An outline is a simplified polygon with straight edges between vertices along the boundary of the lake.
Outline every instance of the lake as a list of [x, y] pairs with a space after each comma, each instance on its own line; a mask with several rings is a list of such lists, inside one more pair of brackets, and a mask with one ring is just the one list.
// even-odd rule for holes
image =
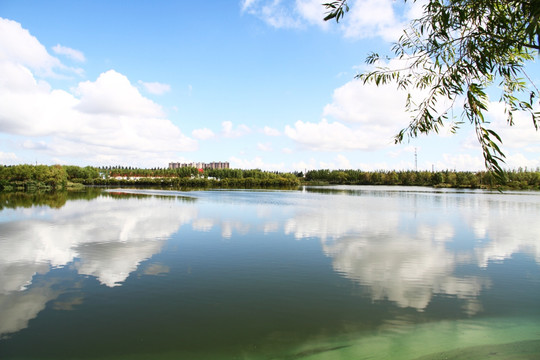
[[305, 188], [297, 191], [243, 191], [90, 190], [83, 193], [27, 196], [11, 194], [0, 195], [0, 359], [459, 359], [540, 359], [540, 192], [486, 192], [407, 187], [338, 186]]

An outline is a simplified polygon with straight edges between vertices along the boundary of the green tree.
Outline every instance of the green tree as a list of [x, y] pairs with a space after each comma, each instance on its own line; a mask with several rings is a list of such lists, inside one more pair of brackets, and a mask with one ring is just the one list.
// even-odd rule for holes
[[[413, 114], [412, 122], [395, 136], [395, 143], [401, 143], [405, 137], [416, 137], [420, 134], [437, 133], [442, 125], [448, 124], [454, 133], [462, 122], [449, 119], [453, 107], [463, 106], [462, 117], [475, 126], [477, 139], [482, 149], [486, 168], [501, 178], [505, 175], [500, 165], [505, 157], [500, 147], [502, 140], [497, 133], [488, 128], [484, 115], [488, 110], [488, 90], [497, 86], [500, 90], [500, 100], [504, 103], [508, 124], [513, 126], [513, 114], [517, 111], [524, 111], [530, 114], [534, 126], [537, 131], [540, 114], [535, 108], [540, 92], [525, 71], [525, 64], [535, 59], [540, 49], [540, 0], [430, 0], [424, 5], [422, 16], [412, 22], [392, 48], [394, 56], [409, 63], [405, 68], [398, 69], [381, 66], [372, 71], [361, 74], [356, 77], [365, 83], [374, 83], [378, 85], [393, 82], [410, 94], [405, 108]], [[349, 9], [347, 0], [340, 0], [323, 4], [329, 12], [324, 20], [334, 19], [339, 22]], [[416, 88], [428, 92], [418, 103], [410, 96]], [[378, 65], [381, 57], [373, 52], [366, 59], [367, 64]], [[446, 110], [439, 110], [442, 101], [453, 104]]]

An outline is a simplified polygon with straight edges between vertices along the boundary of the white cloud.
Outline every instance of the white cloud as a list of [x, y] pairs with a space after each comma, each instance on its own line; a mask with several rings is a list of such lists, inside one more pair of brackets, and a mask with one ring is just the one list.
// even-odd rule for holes
[[390, 145], [392, 141], [389, 130], [378, 125], [374, 125], [369, 128], [380, 134], [388, 134], [385, 140], [382, 136], [374, 136], [374, 131], [366, 131], [366, 129], [355, 129], [338, 122], [329, 123], [326, 119], [322, 119], [319, 123], [297, 121], [293, 127], [287, 125], [285, 129], [285, 134], [300, 145], [305, 148], [317, 151], [324, 151], [363, 150], [372, 150], [381, 148]]
[[265, 163], [260, 157], [256, 157], [251, 160], [246, 159], [242, 159], [235, 157], [230, 157], [231, 168], [248, 169], [263, 169], [269, 171], [284, 171], [285, 165], [283, 162], [279, 163]]
[[[353, 80], [334, 90], [332, 103], [325, 106], [323, 116], [331, 116], [345, 122], [352, 123], [362, 123], [366, 124], [375, 123], [392, 128], [392, 133], [396, 133], [398, 129], [407, 125], [411, 118], [411, 114], [405, 111], [405, 107], [407, 96], [407, 92], [397, 89], [396, 85], [392, 84], [380, 85], [380, 86], [370, 83], [365, 84], [359, 80]], [[397, 64], [397, 62], [392, 62], [388, 65], [394, 68]], [[411, 94], [415, 97], [419, 95]]]
[[213, 131], [207, 128], [204, 128], [200, 129], [196, 129], [192, 131], [192, 136], [196, 139], [202, 140], [206, 140], [211, 139], [215, 137], [215, 135]]
[[245, 125], [241, 124], [235, 128], [233, 127], [233, 123], [230, 121], [225, 121], [223, 122], [222, 123], [222, 135], [227, 138], [234, 138], [243, 136], [249, 134], [251, 131], [249, 127]]
[[[401, 129], [407, 126], [411, 118], [411, 114], [405, 111], [407, 93], [399, 90], [392, 84], [378, 86], [357, 80], [353, 80], [334, 90], [332, 102], [324, 107], [323, 116], [332, 118], [338, 121], [330, 122], [324, 118], [318, 123], [297, 121], [294, 126], [286, 126], [285, 134], [302, 146], [310, 149], [323, 151], [330, 150], [338, 151], [359, 149], [366, 150], [374, 150], [383, 148], [394, 144], [394, 136]], [[402, 66], [402, 61], [393, 60], [387, 65], [392, 68]], [[413, 93], [413, 99], [419, 94]]]
[[345, 37], [360, 38], [365, 38], [379, 36], [388, 41], [396, 41], [399, 37], [410, 19], [406, 17], [399, 16], [398, 10], [406, 15], [409, 13], [402, 8], [398, 9], [398, 4], [392, 0], [364, 0], [362, 1], [356, 1], [351, 7], [350, 12], [341, 23], [342, 29]]
[[[536, 152], [540, 143], [540, 131], [536, 131], [530, 115], [524, 112], [514, 112], [514, 125], [510, 126], [508, 125], [503, 103], [497, 102], [491, 102], [489, 105], [489, 112], [488, 114], [491, 121], [489, 127], [495, 131], [503, 140], [503, 148], [518, 149], [522, 151], [532, 151]], [[539, 111], [540, 109], [537, 107], [536, 111]]]
[[484, 161], [481, 155], [475, 156], [468, 154], [461, 153], [457, 154], [450, 154], [446, 153], [442, 155], [442, 161], [435, 162], [434, 166], [436, 170], [448, 170], [471, 171], [476, 171], [484, 169]]
[[261, 10], [261, 16], [263, 20], [273, 27], [278, 28], [297, 28], [301, 26], [301, 22], [290, 10], [285, 7], [281, 6], [279, 1], [272, 2], [274, 3], [263, 6]]
[[241, 3], [241, 9], [243, 12], [248, 10], [255, 4], [257, 0], [242, 0]]
[[322, 6], [322, 2], [319, 0], [296, 0], [296, 9], [302, 18], [309, 23], [320, 27], [325, 29], [329, 27], [329, 23], [323, 20], [326, 14], [326, 9]]
[[79, 62], [85, 62], [86, 60], [84, 55], [81, 51], [77, 50], [57, 44], [57, 45], [52, 48], [55, 53], [58, 54], [67, 56], [69, 58]]
[[502, 163], [503, 167], [510, 169], [525, 168], [532, 170], [540, 168], [540, 158], [530, 159], [524, 155], [520, 153], [505, 152], [506, 156], [505, 160], [505, 164]]
[[272, 151], [272, 147], [270, 143], [259, 143], [258, 142], [257, 147], [259, 150], [267, 152], [268, 151]]
[[41, 75], [50, 76], [54, 74], [54, 69], [63, 67], [60, 61], [56, 58], [50, 55], [42, 44], [16, 21], [0, 18], [0, 32], [3, 36], [0, 36], [0, 61], [7, 61], [19, 64], [29, 68]]
[[[0, 86], [0, 130], [9, 133], [30, 136], [54, 136], [53, 142], [47, 142], [47, 148], [57, 154], [106, 153], [132, 152], [135, 157], [137, 152], [147, 152], [154, 153], [164, 151], [178, 151], [195, 150], [196, 143], [182, 134], [180, 130], [164, 117], [160, 106], [145, 98], [131, 85], [126, 77], [112, 70], [103, 74], [94, 82], [88, 81], [81, 83], [77, 89], [80, 99], [62, 90], [52, 90], [45, 84], [36, 82], [27, 69], [16, 67], [17, 71], [10, 71], [11, 76], [18, 76], [18, 84], [24, 85], [25, 89], [16, 89], [10, 86]], [[7, 69], [0, 66], [0, 73], [4, 75]], [[39, 147], [45, 147], [43, 141]]]
[[259, 18], [272, 27], [277, 28], [297, 28], [302, 26], [302, 22], [298, 14], [289, 2], [284, 2], [280, 0], [267, 0], [263, 1], [251, 0], [246, 0], [242, 2], [241, 8], [243, 12], [246, 12]]
[[61, 63], [59, 59], [50, 55], [42, 44], [16, 21], [0, 18], [0, 49], [0, 62], [8, 62], [21, 65], [29, 69], [37, 76], [52, 77], [61, 77], [60, 73], [65, 72], [81, 75], [83, 71], [82, 69], [68, 67]]
[[[503, 103], [497, 102], [490, 102], [486, 116], [488, 121], [485, 125], [486, 128], [493, 130], [502, 138], [502, 144], [498, 144], [503, 153], [506, 155], [505, 162], [500, 164], [504, 167], [502, 168], [515, 169], [519, 167], [533, 169], [540, 165], [540, 159], [537, 154], [540, 153], [540, 132], [536, 131], [533, 125], [530, 115], [524, 112], [514, 112], [514, 126], [508, 125]], [[456, 166], [458, 170], [484, 170], [484, 162], [476, 134], [471, 125], [467, 124], [469, 131], [467, 136], [462, 145], [464, 149], [473, 150], [479, 154], [474, 161], [465, 161], [462, 154], [458, 161], [456, 156], [452, 156], [454, 162], [450, 163], [452, 167]], [[464, 163], [470, 165], [464, 168], [459, 167]], [[481, 166], [474, 168], [473, 163]]]
[[410, 146], [404, 146], [406, 147], [397, 148], [397, 149], [393, 151], [389, 151], [388, 154], [389, 156], [394, 157], [394, 158], [399, 156], [404, 153], [414, 153], [415, 151], [419, 151], [418, 152], [422, 149], [420, 147]]
[[338, 166], [338, 168], [343, 169], [348, 169], [352, 168], [350, 161], [343, 155], [341, 154], [339, 154], [336, 159]]
[[268, 136], [280, 136], [281, 134], [281, 132], [279, 130], [265, 126], [263, 130], [264, 134]]
[[113, 70], [103, 73], [94, 81], [85, 81], [78, 84], [72, 93], [52, 88], [47, 82], [37, 79], [35, 72], [52, 75], [54, 68], [65, 68], [57, 59], [50, 56], [42, 45], [16, 22], [0, 19], [0, 27], [3, 32], [13, 35], [20, 43], [0, 36], [0, 114], [0, 132], [30, 137], [24, 140], [24, 147], [58, 159], [78, 157], [87, 163], [130, 163], [134, 165], [155, 166], [157, 161], [165, 163], [179, 151], [192, 151], [197, 149], [196, 141], [183, 135], [179, 128], [166, 118], [161, 106], [142, 96], [136, 87], [132, 85], [127, 77]]
[[149, 93], [156, 95], [161, 95], [170, 91], [172, 87], [168, 84], [161, 83], [157, 82], [144, 82], [139, 80], [138, 83]]
[[0, 163], [5, 164], [14, 164], [17, 160], [18, 159], [15, 153], [11, 152], [8, 153], [0, 151]]
[[[412, 114], [406, 111], [405, 106], [407, 95], [405, 91], [398, 90], [394, 84], [380, 85], [366, 84], [358, 80], [353, 80], [336, 89], [333, 94], [332, 102], [325, 106], [323, 112], [324, 118], [318, 122], [305, 122], [299, 121], [292, 125], [285, 126], [285, 134], [302, 148], [319, 151], [336, 151], [359, 150], [373, 151], [388, 148], [393, 150], [388, 155], [394, 159], [390, 163], [373, 159], [370, 163], [354, 164], [365, 169], [384, 169], [391, 168], [406, 169], [415, 168], [407, 162], [400, 161], [397, 157], [402, 156], [404, 151], [413, 151], [414, 147], [396, 148], [394, 142], [394, 136], [409, 124]], [[461, 153], [445, 157], [449, 162], [441, 161], [437, 164], [438, 168], [456, 168], [462, 170], [483, 169], [483, 162], [481, 158]], [[406, 67], [406, 60], [392, 60], [387, 64], [379, 64], [393, 68], [401, 68]], [[432, 133], [430, 137], [449, 136], [448, 127], [441, 127], [438, 134]], [[419, 91], [414, 90], [411, 94], [413, 100], [421, 98], [423, 94]], [[335, 168], [337, 162], [327, 162], [319, 165]], [[447, 103], [440, 103], [437, 108], [445, 109], [449, 107]], [[478, 145], [473, 141], [473, 149], [478, 152]], [[348, 164], [343, 163], [339, 166], [344, 168]], [[425, 151], [433, 151], [432, 147]]]
[[348, 169], [352, 168], [352, 167], [349, 160], [344, 156], [340, 154], [334, 160], [329, 162], [323, 161], [319, 161], [319, 168], [324, 169], [336, 170], [343, 169]]
[[7, 62], [0, 62], [0, 77], [4, 79], [0, 84], [0, 131], [14, 134], [27, 135], [49, 135], [56, 131], [77, 131], [73, 126], [75, 113], [72, 108], [78, 102], [73, 96], [63, 90], [52, 90], [48, 84], [42, 81], [37, 81], [29, 69], [19, 63]]
[[316, 26], [324, 30], [339, 28], [345, 37], [354, 38], [380, 37], [388, 41], [395, 41], [412, 18], [421, 15], [421, 0], [413, 4], [404, 4], [391, 0], [373, 0], [349, 1], [350, 10], [341, 21], [339, 25], [331, 22], [325, 22], [324, 18], [327, 12], [321, 1], [315, 0], [297, 0], [293, 3], [279, 0], [246, 0], [241, 3], [241, 10], [257, 17], [269, 25], [276, 28], [303, 28], [309, 25]]
[[142, 96], [138, 90], [130, 82], [127, 77], [113, 70], [110, 70], [101, 74], [95, 82], [87, 81], [81, 82], [76, 90], [76, 94], [80, 96], [80, 102], [77, 106], [77, 109], [85, 113], [150, 117], [163, 117], [164, 115], [161, 106]]
[[307, 171], [311, 170], [318, 169], [315, 159], [311, 158], [308, 162], [304, 161], [301, 161], [293, 163], [292, 168], [295, 170], [300, 170], [302, 171], [307, 170]]

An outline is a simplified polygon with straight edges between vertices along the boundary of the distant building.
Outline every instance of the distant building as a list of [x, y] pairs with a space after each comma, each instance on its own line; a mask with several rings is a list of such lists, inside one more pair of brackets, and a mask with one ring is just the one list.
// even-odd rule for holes
[[229, 169], [229, 162], [217, 162], [203, 163], [199, 162], [195, 163], [194, 162], [190, 163], [182, 163], [173, 162], [169, 163], [169, 169], [173, 169], [187, 167], [194, 167], [198, 169]]

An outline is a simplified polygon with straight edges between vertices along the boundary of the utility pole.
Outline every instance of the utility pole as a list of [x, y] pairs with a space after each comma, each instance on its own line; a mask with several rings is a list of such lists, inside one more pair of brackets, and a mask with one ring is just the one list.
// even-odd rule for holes
[[417, 149], [415, 146], [415, 169], [416, 173], [418, 171], [417, 164]]

